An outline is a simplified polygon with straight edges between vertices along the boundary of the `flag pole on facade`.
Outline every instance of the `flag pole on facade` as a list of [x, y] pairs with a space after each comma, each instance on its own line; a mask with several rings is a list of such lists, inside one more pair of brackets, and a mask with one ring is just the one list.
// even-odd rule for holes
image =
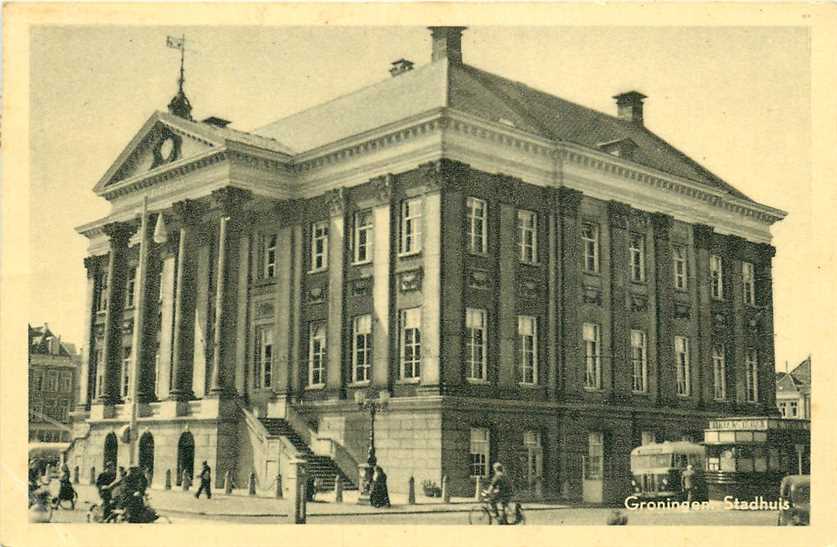
[[138, 406], [138, 385], [140, 378], [140, 367], [142, 354], [144, 322], [144, 311], [146, 296], [146, 277], [148, 257], [148, 196], [144, 197], [140, 228], [140, 238], [139, 261], [137, 272], [137, 287], [133, 326], [132, 354], [130, 376], [130, 405], [131, 409], [129, 431], [129, 465], [137, 465], [137, 449], [138, 433], [137, 428]]

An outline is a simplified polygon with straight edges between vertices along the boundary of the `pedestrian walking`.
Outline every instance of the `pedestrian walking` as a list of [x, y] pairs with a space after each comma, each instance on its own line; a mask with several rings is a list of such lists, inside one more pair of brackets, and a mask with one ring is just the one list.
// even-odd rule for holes
[[681, 480], [684, 496], [688, 504], [689, 510], [690, 508], [695, 496], [696, 482], [696, 474], [692, 464], [688, 464], [686, 468], [682, 473]]
[[390, 501], [388, 496], [387, 477], [381, 466], [376, 466], [373, 474], [370, 495], [370, 504], [375, 507], [391, 507]]
[[201, 471], [199, 475], [200, 485], [198, 490], [195, 495], [196, 499], [200, 497], [201, 492], [206, 491], [207, 499], [211, 499], [212, 496], [211, 491], [211, 471], [207, 461], [203, 461]]

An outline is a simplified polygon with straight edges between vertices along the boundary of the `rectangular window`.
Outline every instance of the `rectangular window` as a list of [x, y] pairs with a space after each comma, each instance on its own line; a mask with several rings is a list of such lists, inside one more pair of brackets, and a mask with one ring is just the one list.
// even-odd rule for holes
[[791, 417], [798, 417], [798, 402], [796, 401], [789, 401], [788, 404], [788, 416]]
[[108, 300], [107, 298], [108, 294], [108, 279], [107, 272], [103, 271], [97, 275], [96, 284], [96, 311], [106, 311]]
[[62, 422], [67, 422], [69, 417], [70, 401], [66, 399], [58, 401], [57, 412], [57, 419]]
[[468, 228], [468, 244], [469, 252], [479, 254], [483, 254], [487, 253], [487, 205], [485, 201], [474, 197], [468, 197], [466, 201]]
[[486, 374], [486, 314], [485, 310], [468, 308], [465, 317], [466, 338], [465, 357], [467, 373], [467, 379], [472, 380], [485, 381], [487, 377]]
[[401, 311], [400, 320], [400, 360], [401, 362], [400, 371], [402, 379], [420, 379], [421, 369], [421, 308], [413, 308]]
[[163, 303], [165, 295], [164, 274], [162, 266], [159, 271], [157, 276], [158, 298], [158, 303]]
[[742, 262], [743, 293], [745, 304], [751, 305], [755, 305], [755, 282], [754, 267], [752, 263], [748, 262]]
[[599, 225], [589, 222], [582, 223], [582, 235], [583, 249], [584, 267], [585, 271], [594, 273], [599, 271]]
[[714, 396], [714, 400], [726, 400], [726, 372], [725, 351], [725, 347], [719, 344], [714, 346], [712, 351]]
[[94, 388], [94, 398], [102, 397], [103, 392], [104, 370], [103, 355], [103, 351], [98, 348], [95, 352], [95, 357], [94, 361], [96, 366], [96, 380]]
[[647, 388], [647, 361], [646, 336], [644, 332], [640, 330], [631, 330], [631, 355], [633, 375], [633, 391], [639, 393], [644, 393]]
[[645, 279], [645, 243], [642, 234], [631, 234], [629, 246], [629, 256], [631, 280], [635, 282], [643, 282]]
[[533, 316], [518, 316], [519, 361], [520, 379], [520, 383], [533, 385], [538, 383], [538, 339], [537, 318]]
[[688, 273], [687, 250], [685, 246], [673, 246], [674, 283], [675, 288], [681, 290], [688, 290]]
[[781, 413], [782, 417], [788, 417], [788, 412], [787, 403], [783, 402], [778, 402], [777, 405]]
[[259, 388], [263, 387], [267, 388], [272, 386], [273, 345], [273, 324], [266, 324], [255, 327], [254, 340], [255, 345], [254, 350], [255, 361], [254, 362], [254, 375], [255, 387]]
[[132, 351], [131, 347], [125, 347], [123, 350], [121, 384], [121, 393], [123, 397], [128, 397], [130, 387], [131, 357]]
[[517, 214], [518, 224], [518, 237], [519, 259], [522, 263], [531, 264], [536, 264], [538, 260], [537, 243], [537, 215], [534, 211], [518, 210]]
[[31, 374], [33, 390], [36, 391], [41, 391], [43, 388], [43, 371], [37, 370], [33, 370]]
[[723, 284], [723, 265], [721, 257], [716, 255], [711, 255], [710, 258], [711, 293], [713, 298], [717, 300], [722, 300], [724, 291]]
[[258, 251], [259, 259], [259, 279], [272, 279], [276, 277], [277, 258], [278, 234], [260, 234], [259, 239], [259, 247]]
[[421, 198], [405, 199], [401, 204], [400, 246], [400, 254], [405, 255], [414, 254], [420, 252], [421, 248], [421, 230], [422, 202]]
[[490, 451], [490, 431], [486, 428], [470, 428], [470, 476], [486, 478], [488, 477]]
[[60, 391], [64, 393], [70, 393], [72, 390], [72, 373], [67, 371], [62, 371], [60, 379]]
[[47, 391], [52, 392], [58, 392], [58, 382], [59, 372], [54, 370], [50, 370], [47, 374]]
[[137, 274], [137, 267], [129, 267], [126, 285], [125, 302], [125, 307], [130, 308], [134, 307], [135, 303], [135, 290]]
[[309, 324], [309, 333], [308, 386], [323, 386], [325, 382], [326, 352], [326, 327], [324, 322], [313, 322]]
[[372, 209], [358, 212], [354, 216], [354, 235], [353, 239], [354, 245], [353, 253], [354, 251], [353, 261], [357, 264], [371, 262], [373, 255], [373, 218]]
[[35, 422], [39, 422], [43, 420], [42, 415], [43, 417], [43, 404], [40, 402], [35, 402], [30, 405], [30, 409], [31, 421]]
[[601, 432], [590, 432], [588, 435], [588, 453], [585, 459], [584, 474], [584, 478], [588, 480], [602, 480], [604, 472], [604, 434]]
[[676, 379], [677, 394], [681, 396], [688, 396], [690, 393], [690, 357], [689, 338], [681, 336], [675, 336]]
[[746, 375], [745, 373], [747, 402], [758, 402], [759, 398], [758, 381], [758, 357], [756, 349], [748, 349], [746, 356]]
[[585, 357], [585, 388], [590, 389], [601, 389], [601, 384], [600, 340], [600, 330], [599, 325], [592, 323], [583, 323], [583, 337]]
[[328, 220], [311, 224], [311, 252], [310, 259], [311, 271], [314, 272], [326, 270], [328, 266], [328, 243], [329, 233]]
[[160, 394], [160, 388], [159, 384], [160, 378], [160, 364], [161, 364], [159, 344], [158, 344], [155, 350], [154, 361], [154, 391], [155, 395], [159, 398]]
[[353, 323], [352, 378], [355, 383], [366, 382], [371, 381], [372, 347], [372, 324], [371, 315], [368, 314], [355, 317]]

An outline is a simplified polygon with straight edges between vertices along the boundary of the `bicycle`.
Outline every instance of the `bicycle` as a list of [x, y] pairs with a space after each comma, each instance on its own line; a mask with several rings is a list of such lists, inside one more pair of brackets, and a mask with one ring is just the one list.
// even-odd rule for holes
[[[488, 491], [482, 491], [480, 495], [480, 504], [472, 507], [468, 516], [469, 524], [474, 525], [490, 525], [496, 523], [501, 525], [491, 506], [491, 498]], [[507, 525], [523, 525], [526, 521], [524, 510], [520, 502], [513, 501], [508, 504], [506, 513], [508, 522]]]
[[[108, 516], [105, 517], [103, 505], [94, 503], [89, 506], [86, 517], [88, 523], [128, 523], [127, 512], [125, 508], [116, 506], [112, 508]], [[171, 519], [165, 515], [161, 515], [154, 510], [149, 504], [149, 496], [145, 493], [142, 511], [139, 515], [139, 523], [146, 523], [163, 522], [171, 524]]]

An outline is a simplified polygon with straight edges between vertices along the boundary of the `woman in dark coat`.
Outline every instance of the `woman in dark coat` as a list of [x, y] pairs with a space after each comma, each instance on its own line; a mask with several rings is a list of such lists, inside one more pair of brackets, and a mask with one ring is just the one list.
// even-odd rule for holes
[[391, 506], [388, 494], [387, 482], [387, 477], [383, 470], [380, 466], [376, 466], [372, 479], [372, 486], [370, 496], [370, 502], [372, 506], [377, 507], [391, 507]]
[[70, 472], [68, 467], [65, 463], [61, 469], [60, 482], [59, 480], [60, 486], [58, 497], [59, 501], [67, 500], [72, 502], [72, 506], [74, 509], [76, 492], [72, 486], [70, 478]]

